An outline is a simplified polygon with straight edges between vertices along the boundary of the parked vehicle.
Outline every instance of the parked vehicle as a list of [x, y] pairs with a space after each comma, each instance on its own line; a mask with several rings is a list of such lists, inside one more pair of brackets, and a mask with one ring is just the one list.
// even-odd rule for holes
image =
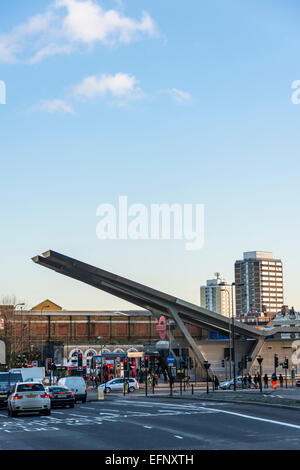
[[64, 407], [69, 406], [70, 408], [74, 408], [75, 404], [75, 397], [73, 392], [66, 387], [55, 385], [47, 387], [46, 388], [47, 392], [49, 393], [49, 397], [51, 402], [51, 408], [56, 407], [60, 407], [60, 406]]
[[[109, 381], [105, 384], [101, 384], [101, 388], [102, 388], [106, 389], [106, 393], [109, 393], [113, 391], [122, 391], [124, 388], [124, 378], [116, 378]], [[135, 390], [139, 389], [139, 385], [135, 378], [130, 378], [126, 380], [129, 381], [129, 390], [130, 392], [134, 392]]]
[[295, 382], [297, 387], [300, 387], [300, 380], [298, 379], [297, 378], [296, 382]]
[[[233, 390], [234, 388], [234, 380], [233, 379], [226, 381], [222, 382], [219, 384], [219, 388], [225, 390]], [[236, 388], [243, 388], [243, 380], [242, 376], [238, 376], [240, 377], [236, 377]], [[254, 386], [252, 387], [256, 387], [252, 379], [251, 384]], [[249, 388], [249, 384], [247, 379], [247, 388]]]
[[12, 391], [12, 390], [16, 383], [21, 382], [22, 382], [22, 375], [19, 373], [15, 373], [1, 372], [0, 375], [0, 406], [7, 406], [8, 397]]
[[62, 386], [67, 388], [74, 393], [75, 401], [75, 402], [80, 401], [82, 401], [82, 403], [85, 403], [87, 398], [87, 389], [86, 384], [83, 378], [82, 377], [78, 377], [74, 376], [76, 377], [64, 377], [60, 379], [59, 380], [57, 385]]
[[9, 372], [14, 373], [18, 373], [22, 375], [22, 379], [24, 382], [28, 380], [26, 379], [33, 378], [44, 378], [45, 374], [45, 370], [44, 367], [33, 367], [29, 368], [15, 368], [10, 370]]
[[22, 382], [16, 384], [13, 389], [12, 393], [8, 399], [8, 415], [12, 417], [16, 417], [19, 413], [30, 412], [38, 412], [41, 414], [49, 416], [51, 413], [51, 405], [49, 396], [45, 389], [44, 385], [39, 383], [32, 383]]

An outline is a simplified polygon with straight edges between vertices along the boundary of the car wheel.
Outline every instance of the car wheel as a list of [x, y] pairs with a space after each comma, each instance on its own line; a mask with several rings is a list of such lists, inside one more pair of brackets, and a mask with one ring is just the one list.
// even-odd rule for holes
[[110, 393], [111, 392], [111, 388], [110, 387], [106, 387], [106, 393]]
[[233, 384], [232, 386], [231, 384], [229, 387], [230, 390], [233, 390], [234, 388]]
[[46, 416], [50, 416], [51, 414], [51, 410], [49, 409], [50, 410], [43, 411], [39, 414]]
[[16, 418], [18, 416], [18, 412], [16, 411], [11, 410], [11, 417], [12, 417]]
[[74, 406], [74, 402], [73, 404], [70, 404], [70, 408], [74, 408], [75, 404]]
[[131, 392], [135, 392], [135, 387], [130, 387], [129, 390]]
[[82, 403], [86, 403], [86, 399], [85, 397], [82, 401]]

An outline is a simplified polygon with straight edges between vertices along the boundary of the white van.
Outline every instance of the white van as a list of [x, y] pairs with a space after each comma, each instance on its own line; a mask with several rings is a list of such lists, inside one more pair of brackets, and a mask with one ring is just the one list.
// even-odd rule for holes
[[87, 402], [86, 401], [87, 395], [87, 391], [86, 384], [83, 378], [74, 376], [75, 377], [64, 377], [60, 379], [59, 378], [58, 384], [68, 388], [70, 390], [74, 393], [75, 398], [75, 402], [80, 401], [83, 403]]

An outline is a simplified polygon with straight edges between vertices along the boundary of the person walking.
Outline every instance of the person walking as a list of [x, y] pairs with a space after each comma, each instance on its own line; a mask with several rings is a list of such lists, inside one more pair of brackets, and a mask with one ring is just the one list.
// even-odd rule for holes
[[219, 385], [219, 381], [217, 376], [214, 376], [215, 390], [218, 390]]
[[283, 379], [284, 381], [282, 374], [280, 374], [279, 378], [280, 384], [280, 388], [283, 388]]
[[272, 379], [271, 377], [272, 382], [273, 390], [276, 390], [277, 386], [277, 377], [275, 373], [275, 371], [272, 375]]
[[265, 374], [263, 379], [264, 381], [264, 388], [268, 388], [268, 380], [269, 382], [268, 376], [269, 375]]
[[256, 389], [257, 387], [258, 379], [256, 375], [255, 374], [253, 381], [254, 379], [254, 383]]
[[252, 378], [250, 374], [248, 374], [248, 382], [249, 388], [251, 388], [252, 382]]

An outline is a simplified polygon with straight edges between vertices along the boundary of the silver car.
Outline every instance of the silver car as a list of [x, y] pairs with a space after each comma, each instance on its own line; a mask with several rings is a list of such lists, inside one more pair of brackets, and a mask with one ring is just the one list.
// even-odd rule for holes
[[30, 412], [38, 412], [41, 414], [48, 416], [51, 414], [51, 404], [49, 396], [45, 389], [44, 385], [40, 383], [34, 383], [22, 382], [16, 384], [11, 394], [8, 399], [8, 415], [11, 417], [16, 417], [19, 413]]
[[[106, 389], [106, 392], [109, 393], [113, 391], [122, 391], [124, 387], [124, 379], [122, 378], [116, 378], [111, 380], [105, 384], [101, 384], [101, 388]], [[129, 392], [133, 392], [139, 388], [139, 385], [135, 378], [129, 378]], [[128, 383], [128, 378], [127, 381]]]
[[[233, 379], [226, 381], [222, 382], [219, 384], [219, 388], [225, 390], [233, 390], [234, 388], [234, 380]], [[236, 378], [236, 388], [242, 388], [243, 383], [242, 380], [243, 380], [241, 376], [237, 377]], [[248, 380], [247, 382], [247, 388], [248, 386]]]

